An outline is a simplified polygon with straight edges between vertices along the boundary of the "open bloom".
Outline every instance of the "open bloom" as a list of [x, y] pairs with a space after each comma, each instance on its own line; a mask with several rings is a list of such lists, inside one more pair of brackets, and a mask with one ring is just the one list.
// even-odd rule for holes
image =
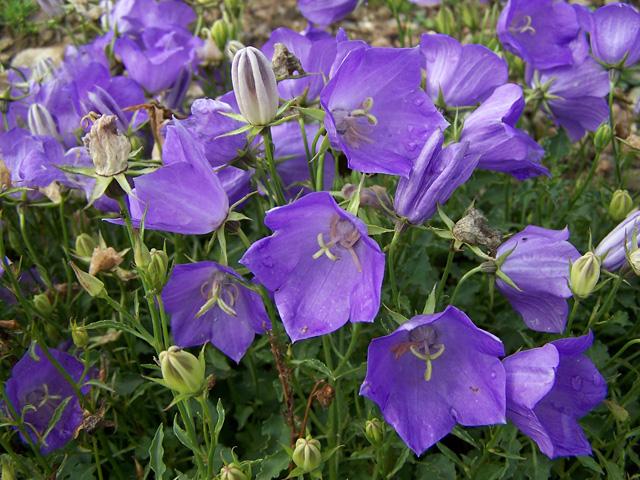
[[171, 316], [171, 328], [176, 345], [183, 347], [197, 346], [209, 342], [235, 361], [239, 362], [251, 344], [255, 335], [264, 333], [271, 325], [260, 296], [240, 283], [241, 277], [232, 269], [213, 262], [206, 261], [175, 266], [168, 281], [163, 290], [162, 297], [167, 311]]
[[325, 125], [333, 146], [344, 151], [351, 169], [367, 173], [383, 173], [408, 176], [414, 159], [431, 132], [438, 128], [445, 130], [447, 123], [424, 91], [420, 90], [422, 57], [418, 49], [366, 48], [357, 48], [346, 56], [321, 94], [321, 104], [326, 112]]
[[507, 417], [524, 433], [534, 440], [542, 452], [550, 458], [569, 456], [587, 455], [591, 453], [591, 447], [578, 421], [601, 402], [606, 397], [607, 389], [606, 382], [593, 363], [584, 353], [592, 345], [593, 335], [590, 333], [582, 337], [561, 339], [547, 344], [542, 347], [522, 351], [505, 358], [503, 362], [506, 371]]
[[265, 217], [265, 225], [274, 231], [272, 235], [255, 242], [240, 260], [268, 290], [274, 293], [275, 302], [287, 332], [292, 341], [318, 336], [335, 331], [347, 322], [372, 322], [379, 310], [382, 280], [384, 272], [384, 256], [377, 243], [367, 236], [367, 227], [361, 220], [341, 209], [327, 192], [315, 192], [307, 195], [291, 204], [270, 210]]
[[180, 0], [121, 0], [116, 2], [109, 15], [110, 27], [120, 33], [138, 33], [148, 28], [161, 28], [170, 29], [177, 28], [188, 29], [190, 24], [195, 21], [197, 17], [192, 7]]
[[569, 286], [570, 264], [579, 258], [580, 254], [574, 246], [568, 242], [569, 229], [551, 230], [531, 225], [510, 238], [497, 249], [498, 262], [501, 263], [501, 256], [508, 254], [499, 268], [505, 274], [519, 287], [519, 291], [498, 278], [497, 285], [500, 292], [505, 295], [513, 307], [522, 317], [527, 326], [533, 330], [559, 333], [564, 330], [567, 318], [568, 310], [566, 299], [573, 295]]
[[633, 5], [625, 3], [613, 3], [606, 5], [587, 15], [587, 29], [589, 33], [592, 53], [595, 58], [608, 65], [618, 65], [622, 63], [627, 68], [636, 64], [640, 59], [640, 13]]
[[508, 68], [506, 62], [489, 49], [481, 45], [471, 44], [463, 45], [455, 39], [447, 35], [439, 34], [423, 34], [420, 43], [421, 50], [426, 58], [427, 81], [426, 90], [433, 101], [437, 102], [441, 97], [446, 105], [452, 107], [472, 106], [486, 99], [493, 91], [497, 87], [507, 82], [508, 78]]
[[298, 0], [298, 7], [303, 16], [311, 22], [325, 26], [342, 19], [354, 10], [358, 4], [358, 0], [325, 0], [321, 1], [313, 0]]
[[637, 248], [640, 245], [633, 245], [634, 232], [636, 232], [636, 238], [640, 238], [640, 232], [636, 231], [640, 229], [640, 211], [636, 210], [631, 213], [606, 236], [598, 245], [594, 252], [602, 258], [602, 267], [608, 270], [613, 271], [617, 270], [627, 263], [626, 253]]
[[457, 143], [450, 145], [443, 149], [442, 145], [444, 137], [441, 131], [437, 130], [428, 139], [417, 158], [408, 178], [401, 177], [394, 198], [394, 206], [396, 213], [406, 218], [413, 224], [420, 224], [428, 219], [435, 213], [438, 204], [442, 205], [446, 202], [456, 189], [467, 181], [473, 172], [477, 164], [477, 157], [465, 157], [468, 143]]
[[[23, 415], [25, 426], [24, 430], [33, 442], [40, 447], [41, 453], [46, 454], [63, 447], [74, 438], [83, 420], [83, 411], [71, 385], [46, 357], [40, 347], [34, 349], [35, 359], [29, 351], [14, 365], [11, 376], [6, 383], [6, 394], [10, 405], [2, 406], [12, 418], [17, 413], [16, 419]], [[50, 353], [75, 382], [81, 382], [83, 375], [84, 365], [71, 355], [65, 352], [49, 348]], [[48, 435], [44, 435], [50, 424], [54, 412], [64, 401], [68, 401], [58, 421]], [[82, 385], [80, 390], [84, 396], [89, 393], [89, 385]], [[25, 444], [27, 440], [21, 431], [20, 435]]]
[[374, 339], [369, 346], [366, 377], [359, 392], [378, 405], [388, 423], [392, 425], [402, 439], [418, 456], [449, 433], [456, 424], [475, 426], [505, 423], [505, 371], [498, 357], [504, 355], [503, 343], [493, 335], [476, 327], [465, 313], [450, 305], [442, 312], [431, 315], [417, 315], [389, 335]]

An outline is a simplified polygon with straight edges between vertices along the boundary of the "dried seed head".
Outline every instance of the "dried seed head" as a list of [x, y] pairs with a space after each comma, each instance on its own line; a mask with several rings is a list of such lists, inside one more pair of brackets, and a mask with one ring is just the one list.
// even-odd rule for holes
[[126, 171], [128, 164], [128, 157], [131, 151], [131, 146], [129, 141], [126, 136], [119, 134], [117, 130], [117, 117], [113, 115], [103, 115], [96, 120], [92, 126], [90, 132], [83, 139], [84, 144], [88, 149], [96, 170], [96, 174], [102, 176], [109, 177], [117, 175]]

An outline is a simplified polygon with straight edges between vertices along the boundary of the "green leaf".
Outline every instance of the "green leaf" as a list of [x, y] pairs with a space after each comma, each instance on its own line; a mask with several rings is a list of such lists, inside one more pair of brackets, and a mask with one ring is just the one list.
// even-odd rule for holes
[[102, 320], [85, 325], [85, 329], [112, 328], [120, 330], [133, 335], [145, 341], [151, 345], [154, 345], [154, 341], [152, 336], [146, 332], [140, 331], [127, 325], [123, 323], [112, 320]]
[[395, 474], [400, 471], [408, 459], [411, 452], [408, 448], [404, 448], [400, 455], [397, 459], [395, 464], [393, 468], [386, 478], [390, 480], [396, 478]]
[[299, 360], [292, 360], [291, 364], [295, 366], [306, 367], [319, 372], [324, 375], [327, 379], [335, 380], [333, 373], [322, 361], [316, 359], [310, 358]]
[[455, 466], [444, 454], [431, 454], [426, 456], [423, 462], [420, 463], [416, 471], [416, 478], [423, 478], [431, 480], [456, 480], [456, 473]]
[[437, 206], [437, 211], [439, 216], [443, 222], [447, 226], [449, 230], [452, 230], [455, 225], [455, 222], [448, 217], [443, 210], [439, 204]]
[[427, 314], [432, 314], [435, 312], [436, 302], [436, 295], [437, 283], [435, 283], [429, 295], [426, 303], [425, 304], [422, 314], [426, 315]]
[[216, 407], [217, 415], [217, 419], [216, 424], [214, 428], [214, 436], [215, 442], [217, 445], [219, 435], [224, 425], [225, 419], [225, 411], [222, 404], [221, 399], [218, 399]]
[[392, 318], [398, 325], [402, 325], [404, 323], [408, 321], [408, 318], [401, 314], [392, 310], [388, 307], [385, 305], [383, 305], [384, 307]]
[[196, 454], [198, 450], [198, 446], [193, 444], [186, 431], [180, 427], [178, 420], [178, 415], [176, 414], [174, 418], [173, 427], [173, 432], [177, 439], [187, 448]]
[[54, 411], [50, 421], [47, 428], [44, 433], [42, 437], [42, 442], [46, 445], [46, 440], [48, 436], [55, 427], [59, 421], [67, 405], [72, 399], [74, 397], [67, 397], [61, 401]]
[[155, 473], [155, 479], [162, 480], [165, 472], [166, 472], [166, 467], [163, 461], [164, 451], [163, 444], [164, 435], [163, 424], [161, 423], [158, 427], [149, 448], [150, 463], [150, 467]]
[[580, 456], [576, 458], [580, 464], [586, 468], [591, 470], [599, 474], [604, 474], [604, 472], [597, 462], [593, 458], [589, 456]]
[[295, 108], [305, 115], [317, 121], [322, 122], [324, 121], [325, 113], [323, 109], [316, 108], [300, 107]]
[[263, 459], [261, 463], [260, 470], [257, 474], [256, 480], [270, 480], [279, 477], [280, 473], [288, 467], [290, 460], [289, 455], [282, 450]]
[[386, 233], [394, 233], [394, 229], [391, 229], [375, 225], [367, 225], [368, 233], [370, 235], [378, 235]]

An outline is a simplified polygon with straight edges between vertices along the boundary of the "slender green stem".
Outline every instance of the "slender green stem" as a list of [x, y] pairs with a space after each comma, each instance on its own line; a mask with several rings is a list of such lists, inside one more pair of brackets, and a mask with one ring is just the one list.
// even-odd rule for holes
[[586, 332], [602, 318], [606, 317], [612, 305], [614, 299], [621, 284], [623, 280], [623, 276], [620, 274], [618, 274], [614, 282], [613, 286], [610, 290], [606, 298], [604, 303], [600, 309], [593, 315], [591, 317], [586, 327], [585, 332]]
[[478, 266], [464, 274], [459, 281], [449, 301], [449, 305], [453, 305], [460, 288], [469, 278], [482, 270], [482, 266]]
[[94, 453], [96, 468], [99, 480], [103, 480], [103, 474], [101, 465], [101, 461], [99, 451], [98, 445], [95, 437], [92, 437], [93, 453]]
[[[177, 403], [178, 408], [183, 422], [184, 423], [189, 437], [193, 445], [199, 445], [195, 429], [193, 418], [188, 400], [184, 400]], [[193, 452], [194, 457], [198, 471], [199, 478], [206, 478], [206, 468], [203, 461], [202, 454], [199, 448]]]
[[569, 204], [567, 210], [570, 210], [576, 203], [585, 191], [590, 185], [596, 170], [599, 163], [600, 155], [601, 151], [597, 151], [592, 163], [586, 179], [579, 185], [578, 190], [574, 193], [570, 199]]
[[309, 171], [309, 178], [312, 185], [315, 185], [314, 178], [315, 178], [315, 174], [312, 162], [313, 157], [307, 137], [305, 123], [302, 115], [298, 120], [299, 125], [304, 147], [307, 162], [307, 166]]
[[352, 324], [351, 333], [351, 337], [346, 352], [339, 362], [337, 368], [336, 366], [335, 375], [338, 377], [342, 370], [347, 364], [357, 344], [359, 331], [360, 327], [360, 323], [356, 322]]
[[442, 302], [442, 297], [450, 272], [455, 254], [454, 244], [452, 243], [450, 247], [445, 267], [440, 281], [436, 293], [436, 305], [441, 304]]
[[262, 132], [265, 154], [265, 158], [269, 174], [269, 179], [278, 205], [284, 205], [286, 202], [281, 180], [276, 168], [274, 156], [274, 147], [270, 127], [265, 127]]
[[324, 188], [324, 166], [325, 162], [326, 150], [320, 152], [318, 158], [315, 181], [315, 191], [322, 191]]
[[617, 185], [620, 187], [622, 186], [622, 171], [620, 151], [616, 134], [615, 125], [615, 121], [613, 113], [614, 97], [615, 88], [618, 76], [616, 70], [610, 70], [610, 86], [608, 99], [609, 117], [609, 123], [611, 130], [611, 138], [614, 155], [615, 165], [615, 173]]
[[580, 304], [580, 300], [578, 298], [574, 298], [573, 306], [568, 319], [567, 328], [566, 330], [567, 334], [571, 334], [571, 331], [574, 319]]
[[39, 273], [47, 287], [47, 288], [52, 289], [53, 285], [47, 270], [43, 266], [32, 244], [29, 236], [26, 230], [26, 220], [23, 209], [22, 207], [18, 207], [17, 211], [19, 218], [19, 224], [22, 240], [26, 247], [31, 260], [37, 268]]

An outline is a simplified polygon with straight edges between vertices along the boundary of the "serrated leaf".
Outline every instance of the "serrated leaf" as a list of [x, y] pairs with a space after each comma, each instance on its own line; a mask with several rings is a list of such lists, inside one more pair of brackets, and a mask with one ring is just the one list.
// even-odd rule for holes
[[257, 474], [256, 480], [270, 480], [279, 477], [280, 473], [288, 467], [290, 460], [289, 455], [282, 450], [263, 459], [261, 463], [260, 470]]
[[164, 435], [163, 424], [161, 423], [158, 427], [149, 448], [150, 468], [154, 471], [156, 479], [162, 480], [165, 472], [166, 472], [166, 467], [163, 460], [164, 452], [163, 444]]

